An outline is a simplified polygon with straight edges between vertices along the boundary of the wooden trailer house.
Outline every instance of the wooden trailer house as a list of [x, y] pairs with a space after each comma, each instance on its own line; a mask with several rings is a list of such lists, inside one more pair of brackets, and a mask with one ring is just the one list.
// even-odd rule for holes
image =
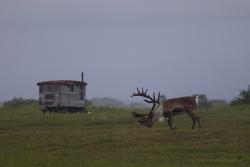
[[61, 113], [70, 112], [81, 112], [81, 113], [86, 111], [85, 104], [86, 106], [86, 87], [87, 83], [83, 81], [83, 72], [82, 75], [82, 79], [81, 81], [69, 80], [57, 80], [38, 82], [37, 84], [39, 87], [39, 98], [40, 110], [44, 112], [63, 112]]

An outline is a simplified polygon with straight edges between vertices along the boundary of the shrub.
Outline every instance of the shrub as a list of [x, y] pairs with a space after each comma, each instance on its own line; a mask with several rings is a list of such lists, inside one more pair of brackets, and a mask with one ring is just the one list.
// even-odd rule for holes
[[240, 92], [238, 96], [239, 97], [235, 97], [231, 102], [231, 105], [247, 104], [250, 104], [250, 85], [247, 86], [249, 87], [245, 90], [240, 90]]

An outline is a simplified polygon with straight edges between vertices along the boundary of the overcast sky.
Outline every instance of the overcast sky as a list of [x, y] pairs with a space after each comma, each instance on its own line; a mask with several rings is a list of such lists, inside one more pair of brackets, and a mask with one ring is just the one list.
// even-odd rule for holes
[[250, 83], [250, 0], [180, 0], [176, 1], [170, 0], [57, 0], [0, 0], [0, 101], [8, 100], [14, 97], [38, 98], [38, 91], [37, 82], [47, 80], [80, 80], [80, 73], [84, 72], [87, 84], [87, 98], [100, 97], [111, 97], [126, 101], [134, 100], [128, 96], [138, 87], [148, 88], [150, 92], [159, 91], [168, 98], [190, 95], [197, 93], [205, 93], [209, 99], [231, 99], [238, 95], [240, 89], [245, 89]]

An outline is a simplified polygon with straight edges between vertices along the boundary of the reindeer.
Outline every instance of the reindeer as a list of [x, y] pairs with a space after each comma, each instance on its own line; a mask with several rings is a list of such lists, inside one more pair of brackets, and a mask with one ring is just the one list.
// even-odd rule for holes
[[173, 125], [172, 121], [172, 117], [181, 113], [186, 112], [191, 118], [193, 122], [192, 129], [194, 129], [197, 121], [198, 123], [199, 128], [201, 128], [200, 121], [199, 117], [195, 111], [197, 107], [198, 103], [198, 96], [190, 96], [175, 98], [169, 99], [164, 101], [160, 103], [160, 91], [156, 100], [155, 93], [153, 93], [153, 97], [147, 94], [148, 88], [144, 91], [143, 87], [141, 91], [137, 88], [137, 93], [134, 93], [130, 96], [133, 97], [137, 96], [144, 97], [144, 101], [152, 104], [152, 108], [148, 114], [141, 114], [134, 112], [132, 113], [133, 117], [137, 119], [140, 124], [148, 127], [152, 127], [154, 123], [163, 118], [168, 118], [167, 122], [170, 128], [170, 132], [176, 129]]

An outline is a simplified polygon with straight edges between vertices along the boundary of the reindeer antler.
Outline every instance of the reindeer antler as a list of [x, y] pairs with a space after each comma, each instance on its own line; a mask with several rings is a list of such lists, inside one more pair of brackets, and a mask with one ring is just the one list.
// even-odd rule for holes
[[148, 113], [150, 114], [140, 114], [133, 112], [133, 117], [137, 119], [141, 125], [146, 124], [147, 122], [152, 116], [153, 109], [155, 108], [155, 105], [160, 103], [160, 92], [158, 93], [158, 97], [156, 100], [155, 93], [153, 93], [153, 97], [151, 97], [151, 96], [147, 94], [148, 89], [147, 88], [144, 92], [144, 88], [141, 89], [141, 92], [137, 87], [137, 93], [134, 93], [130, 96], [132, 97], [136, 96], [140, 96], [145, 98], [144, 101], [148, 103], [152, 103], [153, 104], [150, 112]]
[[[160, 92], [158, 93], [158, 97], [156, 101], [155, 93], [153, 93], [153, 97], [151, 97], [151, 96], [147, 94], [148, 89], [145, 90], [145, 92], [143, 87], [141, 91], [137, 88], [137, 93], [133, 93], [131, 96], [131, 97], [138, 96], [144, 97], [147, 98], [143, 100], [148, 103], [152, 103], [155, 104], [155, 103], [159, 104], [160, 94]], [[147, 100], [148, 99], [150, 100]]]

